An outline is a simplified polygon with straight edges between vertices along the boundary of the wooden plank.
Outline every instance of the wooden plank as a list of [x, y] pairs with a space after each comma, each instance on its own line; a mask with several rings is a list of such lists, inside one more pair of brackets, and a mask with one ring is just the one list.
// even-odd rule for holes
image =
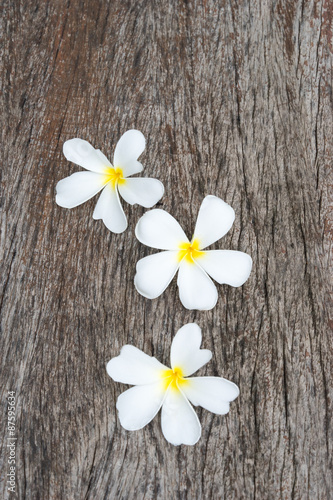
[[[2, 127], [1, 250], [1, 312], [2, 490], [5, 499], [8, 464], [6, 399], [8, 390], [16, 392], [16, 482], [17, 498], [38, 499], [241, 499], [329, 499], [332, 494], [332, 344], [329, 252], [332, 240], [332, 52], [332, 5], [329, 0], [291, 1], [120, 1], [77, 0], [36, 2], [1, 2]], [[114, 235], [92, 217], [95, 199], [69, 212], [55, 205], [55, 183], [78, 169], [62, 157], [63, 141], [76, 136], [86, 139], [110, 157], [121, 133], [133, 127], [144, 132], [148, 146], [142, 158], [145, 175], [160, 178], [167, 191], [158, 206], [172, 213], [190, 235], [203, 196], [213, 193], [232, 205], [237, 214], [233, 228], [222, 241], [223, 248], [244, 250], [253, 256], [254, 266], [249, 280], [240, 290], [220, 285], [218, 307], [208, 312], [186, 311], [179, 302], [175, 281], [160, 298], [149, 302], [134, 290], [133, 279], [137, 260], [151, 251], [134, 239], [134, 226], [145, 209], [126, 206], [130, 226], [123, 235]], [[172, 339], [180, 325], [193, 320], [203, 328], [203, 347], [213, 350], [213, 360], [201, 373], [224, 376], [240, 385], [240, 395], [225, 418], [198, 409], [204, 433], [195, 447], [172, 447], [162, 436], [158, 417], [142, 431], [130, 433], [120, 427], [114, 403], [124, 388], [107, 377], [105, 365], [128, 342], [167, 363]]]

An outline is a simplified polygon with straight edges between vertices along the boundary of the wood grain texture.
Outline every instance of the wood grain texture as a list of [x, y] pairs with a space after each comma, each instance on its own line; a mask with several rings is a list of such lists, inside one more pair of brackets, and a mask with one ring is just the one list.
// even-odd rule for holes
[[[1, 1], [1, 174], [1, 308], [2, 496], [7, 499], [6, 391], [17, 391], [17, 499], [332, 499], [332, 318], [330, 250], [333, 230], [332, 203], [332, 3], [328, 0], [267, 0], [109, 1], [85, 0]], [[150, 302], [135, 291], [133, 280], [137, 260], [151, 252], [134, 238], [134, 227], [144, 208], [125, 206], [130, 228], [122, 235], [114, 235], [91, 217], [96, 199], [70, 211], [55, 205], [55, 184], [77, 168], [61, 155], [64, 141], [73, 137], [85, 138], [111, 158], [117, 139], [129, 128], [141, 129], [148, 141], [142, 159], [145, 175], [161, 179], [167, 191], [158, 206], [172, 213], [190, 235], [202, 198], [213, 193], [232, 205], [237, 215], [234, 226], [219, 246], [250, 252], [255, 263], [249, 281], [240, 289], [220, 285], [218, 307], [208, 312], [186, 311], [180, 303], [175, 281], [160, 298]], [[200, 373], [223, 376], [240, 385], [240, 395], [225, 418], [198, 409], [203, 430], [201, 439], [195, 447], [173, 447], [163, 439], [158, 418], [141, 431], [131, 433], [121, 429], [114, 404], [125, 387], [108, 378], [104, 365], [128, 342], [167, 363], [172, 338], [180, 326], [194, 320], [203, 329], [203, 347], [213, 350], [213, 360]]]

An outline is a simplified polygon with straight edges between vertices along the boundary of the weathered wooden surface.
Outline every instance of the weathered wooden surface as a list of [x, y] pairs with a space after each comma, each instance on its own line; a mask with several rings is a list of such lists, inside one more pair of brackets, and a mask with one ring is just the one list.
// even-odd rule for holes
[[[17, 497], [31, 499], [332, 499], [332, 332], [329, 328], [330, 249], [333, 224], [329, 193], [332, 183], [332, 4], [329, 0], [291, 1], [136, 1], [2, 1], [1, 42], [2, 177], [1, 200], [1, 309], [2, 493], [7, 498], [6, 391], [17, 391]], [[147, 148], [142, 158], [147, 176], [158, 177], [167, 190], [159, 206], [174, 214], [190, 235], [203, 196], [216, 194], [235, 207], [236, 220], [222, 247], [250, 252], [255, 263], [249, 280], [240, 290], [220, 285], [218, 306], [210, 312], [189, 312], [180, 305], [175, 281], [159, 299], [150, 302], [136, 293], [133, 283], [136, 260], [150, 252], [135, 239], [133, 230], [144, 209], [126, 206], [130, 227], [123, 235], [114, 235], [91, 217], [96, 199], [70, 211], [55, 205], [55, 185], [59, 180], [78, 169], [62, 157], [62, 142], [76, 136], [87, 139], [110, 157], [121, 134], [129, 128], [139, 128], [147, 137]], [[221, 375], [240, 385], [240, 395], [226, 418], [198, 410], [204, 435], [195, 447], [172, 447], [161, 435], [159, 417], [143, 430], [129, 434], [120, 427], [115, 408], [116, 398], [124, 388], [107, 377], [105, 363], [129, 342], [167, 363], [172, 337], [181, 325], [194, 320], [203, 328], [203, 347], [213, 349], [213, 360], [201, 373]]]

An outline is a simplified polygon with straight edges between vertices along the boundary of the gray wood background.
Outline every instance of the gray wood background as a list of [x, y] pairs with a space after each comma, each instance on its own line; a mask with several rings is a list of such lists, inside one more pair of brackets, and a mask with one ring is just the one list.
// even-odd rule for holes
[[[332, 499], [332, 449], [332, 302], [329, 295], [332, 270], [329, 258], [333, 232], [332, 189], [332, 2], [328, 0], [218, 0], [185, 1], [5, 0], [1, 2], [1, 210], [1, 400], [2, 496], [7, 499], [7, 390], [16, 391], [17, 458], [16, 499]], [[134, 227], [144, 208], [125, 206], [130, 228], [122, 235], [111, 234], [92, 214], [96, 199], [70, 211], [55, 205], [55, 185], [60, 179], [79, 169], [62, 156], [63, 141], [75, 137], [85, 138], [111, 158], [120, 135], [131, 127], [143, 131], [148, 141], [142, 159], [145, 175], [160, 178], [167, 191], [158, 206], [174, 214], [190, 236], [202, 198], [209, 193], [219, 196], [235, 208], [235, 225], [218, 246], [250, 252], [255, 263], [249, 281], [240, 289], [220, 285], [218, 307], [208, 312], [185, 311], [179, 300], [175, 281], [160, 298], [150, 302], [137, 293], [133, 284], [136, 260], [151, 252], [134, 238]], [[171, 341], [178, 328], [191, 320], [203, 329], [203, 347], [213, 350], [213, 360], [200, 373], [225, 376], [239, 385], [240, 395], [225, 418], [198, 409], [204, 433], [196, 447], [172, 447], [162, 436], [158, 417], [142, 431], [130, 433], [120, 427], [114, 403], [126, 386], [112, 382], [104, 366], [128, 342], [168, 363]]]

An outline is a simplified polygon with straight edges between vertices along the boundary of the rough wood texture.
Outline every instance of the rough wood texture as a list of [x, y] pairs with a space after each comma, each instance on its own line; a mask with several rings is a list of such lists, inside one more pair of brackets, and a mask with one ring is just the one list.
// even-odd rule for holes
[[[2, 1], [1, 42], [2, 175], [1, 202], [1, 350], [3, 496], [7, 498], [6, 391], [17, 391], [17, 498], [38, 499], [332, 499], [332, 332], [330, 328], [330, 249], [333, 226], [329, 195], [332, 184], [332, 3], [328, 0], [156, 1]], [[63, 159], [62, 142], [76, 136], [86, 139], [110, 157], [122, 132], [137, 127], [147, 137], [147, 148], [142, 158], [147, 176], [160, 178], [167, 191], [159, 206], [175, 215], [190, 235], [202, 197], [215, 193], [233, 206], [237, 214], [234, 227], [222, 242], [223, 247], [250, 252], [255, 263], [249, 280], [240, 290], [220, 285], [218, 307], [208, 312], [189, 312], [180, 305], [175, 281], [159, 299], [150, 302], [136, 293], [133, 283], [136, 261], [151, 251], [134, 239], [134, 226], [145, 209], [126, 206], [130, 226], [123, 235], [114, 235], [92, 217], [95, 199], [71, 211], [55, 206], [55, 184], [77, 168]], [[196, 447], [172, 447], [163, 438], [158, 417], [142, 431], [130, 433], [121, 429], [115, 410], [116, 397], [125, 389], [106, 375], [105, 363], [129, 342], [167, 363], [171, 341], [179, 326], [194, 320], [203, 328], [203, 347], [213, 350], [213, 360], [201, 373], [221, 375], [240, 385], [240, 396], [225, 418], [198, 409], [204, 433]]]

